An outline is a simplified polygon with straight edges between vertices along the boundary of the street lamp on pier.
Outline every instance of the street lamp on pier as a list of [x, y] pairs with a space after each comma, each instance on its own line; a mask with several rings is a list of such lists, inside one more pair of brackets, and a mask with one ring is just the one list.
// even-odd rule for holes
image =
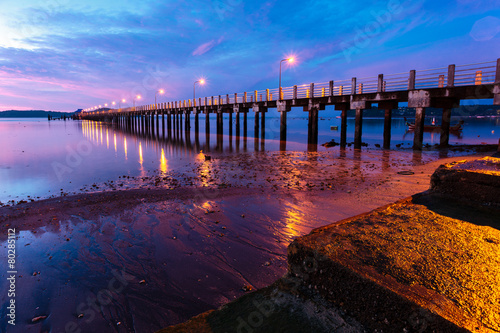
[[158, 93], [163, 94], [164, 94], [164, 91], [165, 90], [161, 89], [155, 92], [155, 111], [157, 108], [157, 95]]
[[289, 63], [291, 63], [295, 60], [294, 59], [293, 57], [289, 57], [291, 58], [283, 59], [280, 61], [279, 78], [279, 90], [278, 92], [279, 96], [278, 100], [282, 100], [281, 82], [281, 73], [282, 63], [286, 61]]
[[195, 103], [195, 98], [196, 100], [195, 93], [195, 87], [196, 83], [198, 83], [202, 85], [206, 82], [205, 81], [204, 79], [200, 79], [200, 80], [194, 82], [193, 87], [193, 106]]
[[133, 110], [136, 111], [135, 104], [136, 99], [139, 100], [142, 98], [141, 95], [136, 95], [138, 96], [134, 97], [133, 102], [133, 108], [134, 106]]

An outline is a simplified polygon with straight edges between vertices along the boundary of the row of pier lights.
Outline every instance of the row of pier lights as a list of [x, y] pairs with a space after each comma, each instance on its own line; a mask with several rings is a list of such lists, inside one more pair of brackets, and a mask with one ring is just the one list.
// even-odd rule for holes
[[[283, 88], [280, 81], [277, 91], [268, 89], [247, 94], [230, 96], [206, 97], [197, 99], [193, 90], [193, 100], [171, 102], [105, 111], [99, 110], [82, 113], [80, 117], [85, 119], [118, 123], [130, 128], [134, 126], [154, 126], [156, 114], [156, 127], [161, 122], [164, 130], [166, 117], [169, 133], [172, 125], [171, 116], [184, 117], [186, 131], [190, 126], [190, 115], [192, 111], [195, 116], [195, 132], [199, 132], [198, 117], [199, 113], [205, 113], [206, 129], [209, 130], [209, 113], [216, 113], [217, 134], [223, 136], [223, 113], [229, 114], [230, 129], [232, 126], [232, 117], [235, 112], [237, 127], [239, 127], [239, 115], [243, 112], [246, 130], [246, 118], [250, 108], [255, 112], [255, 128], [258, 133], [260, 115], [260, 125], [263, 134], [265, 127], [265, 114], [269, 108], [276, 108], [280, 115], [280, 148], [286, 150], [287, 114], [294, 107], [302, 107], [308, 114], [308, 143], [310, 148], [318, 145], [318, 113], [328, 105], [334, 105], [335, 109], [341, 111], [340, 147], [347, 147], [347, 110], [355, 110], [354, 148], [359, 150], [362, 145], [362, 133], [363, 111], [370, 108], [372, 103], [376, 103], [379, 109], [385, 110], [383, 145], [385, 149], [390, 149], [392, 110], [398, 108], [399, 103], [403, 102], [416, 109], [413, 149], [421, 150], [423, 145], [425, 109], [429, 107], [442, 108], [442, 116], [440, 146], [448, 147], [451, 109], [459, 106], [461, 100], [472, 99], [476, 100], [493, 99], [494, 105], [500, 105], [500, 58], [495, 61], [448, 67], [419, 71], [411, 70], [408, 74], [402, 73], [370, 78], [345, 80]], [[278, 98], [273, 99], [273, 92], [277, 92]], [[283, 59], [280, 64], [281, 75], [281, 63], [291, 59]]]
[[[293, 57], [288, 57], [290, 58], [283, 59], [280, 61], [279, 66], [279, 89], [281, 92], [281, 81], [282, 63], [286, 61], [289, 63], [293, 63], [294, 59]], [[196, 84], [198, 83], [202, 85], [205, 84], [205, 80], [203, 78], [199, 80], [198, 80], [193, 83], [193, 101], [195, 104], [196, 96]], [[102, 105], [98, 105], [90, 108], [84, 109], [84, 111], [92, 111], [97, 110], [102, 108]], [[160, 90], [155, 91], [155, 108], [157, 105], [157, 93], [164, 94], [165, 91], [162, 89], [158, 89]], [[139, 100], [143, 97], [140, 95], [138, 95], [133, 98], [133, 106], [135, 111], [135, 104], [136, 100]], [[125, 99], [121, 99], [120, 102], [119, 109], [121, 109], [121, 102], [125, 103], [126, 101]], [[111, 104], [115, 107], [116, 103], [114, 100]], [[104, 103], [104, 107], [108, 107], [108, 103]]]

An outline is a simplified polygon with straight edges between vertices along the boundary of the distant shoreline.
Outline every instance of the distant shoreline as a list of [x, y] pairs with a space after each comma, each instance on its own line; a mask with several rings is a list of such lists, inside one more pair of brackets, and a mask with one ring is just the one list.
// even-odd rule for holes
[[46, 118], [50, 115], [52, 117], [64, 117], [62, 116], [71, 117], [74, 115], [74, 112], [46, 111], [40, 110], [30, 110], [26, 111], [12, 110], [6, 111], [0, 111], [0, 118]]

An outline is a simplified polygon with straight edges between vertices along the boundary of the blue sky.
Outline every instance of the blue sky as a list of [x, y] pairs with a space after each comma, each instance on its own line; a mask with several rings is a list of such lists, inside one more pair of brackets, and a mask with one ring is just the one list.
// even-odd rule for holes
[[130, 102], [134, 95], [141, 94], [145, 103], [154, 103], [155, 90], [162, 88], [167, 92], [159, 100], [166, 101], [192, 98], [193, 82], [202, 77], [206, 78], [208, 84], [196, 87], [198, 97], [278, 87], [279, 60], [293, 54], [297, 60], [293, 67], [283, 67], [283, 86], [299, 84], [403, 72], [414, 70], [494, 60], [500, 57], [500, 6], [496, 1], [466, 0], [438, 1], [355, 1], [349, 0], [291, 1], [254, 1], [230, 0], [204, 1], [165, 1], [95, 0], [85, 1], [63, 0], [3, 0], [0, 17], [0, 109], [39, 109], [69, 111], [125, 99]]

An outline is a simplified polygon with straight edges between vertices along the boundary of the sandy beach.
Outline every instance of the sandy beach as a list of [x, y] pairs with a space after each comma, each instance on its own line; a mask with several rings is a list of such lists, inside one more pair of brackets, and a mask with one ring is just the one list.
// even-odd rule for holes
[[[18, 291], [17, 324], [13, 332], [121, 332], [152, 332], [166, 326], [182, 322], [204, 311], [219, 307], [251, 290], [261, 288], [275, 281], [286, 272], [286, 248], [295, 237], [307, 234], [310, 230], [384, 205], [428, 189], [431, 175], [441, 163], [481, 157], [488, 153], [451, 152], [447, 158], [437, 152], [414, 153], [410, 151], [352, 150], [343, 151], [334, 150], [320, 153], [260, 153], [233, 155], [212, 155], [209, 161], [202, 159], [188, 167], [184, 173], [124, 179], [123, 185], [107, 183], [89, 187], [98, 188], [101, 192], [65, 196], [0, 208], [0, 221], [4, 229], [15, 228], [17, 233]], [[2, 285], [2, 295], [6, 295], [6, 285]], [[1, 235], [5, 247], [6, 232]]]

